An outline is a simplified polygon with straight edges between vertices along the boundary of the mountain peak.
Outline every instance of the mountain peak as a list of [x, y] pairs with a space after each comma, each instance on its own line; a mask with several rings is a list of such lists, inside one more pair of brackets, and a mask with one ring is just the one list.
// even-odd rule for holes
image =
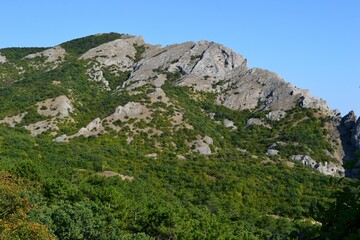
[[[49, 133], [57, 141], [70, 141], [81, 136], [89, 137], [113, 133], [125, 129], [129, 130], [126, 141], [130, 143], [136, 134], [140, 133], [158, 136], [169, 130], [173, 134], [180, 129], [196, 130], [193, 123], [186, 119], [186, 108], [179, 103], [171, 89], [183, 89], [177, 91], [193, 101], [205, 101], [208, 109], [223, 107], [232, 111], [249, 111], [255, 114], [242, 122], [245, 127], [261, 126], [272, 130], [271, 121], [281, 122], [289, 116], [295, 116], [300, 108], [310, 116], [315, 114], [318, 118], [339, 119], [335, 112], [331, 111], [324, 100], [313, 97], [309, 91], [300, 89], [287, 82], [276, 73], [258, 68], [248, 68], [246, 59], [241, 55], [221, 44], [204, 40], [170, 45], [164, 47], [146, 43], [142, 37], [125, 34], [109, 33], [93, 35], [68, 41], [52, 48], [26, 49], [13, 49], [1, 50], [0, 65], [7, 61], [6, 55], [11, 57], [0, 80], [3, 88], [8, 89], [13, 100], [21, 108], [12, 108], [9, 102], [0, 110], [1, 122], [12, 126], [21, 125], [30, 131], [33, 136]], [[322, 128], [330, 133], [325, 137], [334, 139], [323, 152], [313, 155], [311, 151], [297, 152], [293, 155], [310, 155], [312, 162], [323, 161], [328, 157], [339, 164], [346, 154], [339, 143], [337, 127], [340, 123], [337, 119]], [[231, 126], [228, 130], [239, 131], [242, 127], [234, 122], [234, 118], [220, 118], [220, 124]], [[130, 113], [126, 115], [131, 121], [123, 117], [116, 117], [117, 109], [127, 109], [135, 112], [141, 110], [142, 114], [134, 116]], [[187, 140], [187, 146], [199, 145], [203, 138], [210, 134], [198, 132], [196, 138]], [[156, 113], [165, 118], [166, 111], [166, 129], [153, 123], [158, 121]], [[62, 112], [56, 112], [58, 107], [55, 103], [61, 100], [64, 106]], [[209, 116], [216, 116], [216, 111], [205, 113]], [[70, 127], [62, 129], [63, 125], [74, 125]], [[334, 149], [335, 154], [330, 153], [327, 149]], [[52, 111], [55, 116], [44, 114]], [[18, 99], [22, 99], [21, 105], [17, 103]], [[45, 109], [39, 111], [38, 105]], [[302, 116], [305, 122], [309, 118]], [[263, 149], [264, 154], [269, 149]], [[351, 134], [348, 129], [347, 136]], [[203, 108], [198, 109], [205, 112]]]

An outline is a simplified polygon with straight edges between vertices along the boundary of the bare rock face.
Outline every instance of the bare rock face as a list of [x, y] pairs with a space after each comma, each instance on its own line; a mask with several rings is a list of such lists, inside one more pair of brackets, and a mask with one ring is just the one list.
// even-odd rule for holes
[[59, 129], [57, 126], [57, 121], [54, 119], [48, 119], [50, 120], [45, 120], [34, 123], [24, 127], [28, 130], [30, 131], [32, 136], [36, 136], [46, 132], [49, 130], [58, 131]]
[[0, 120], [0, 124], [6, 124], [10, 126], [10, 127], [14, 127], [18, 124], [20, 123], [27, 113], [28, 112], [26, 112], [13, 116], [9, 117], [5, 117], [3, 120]]
[[64, 60], [66, 53], [65, 49], [64, 49], [60, 46], [55, 46], [55, 47], [48, 49], [44, 51], [28, 55], [24, 58], [32, 59], [38, 57], [44, 57], [46, 58], [45, 62], [48, 63], [60, 63]]
[[354, 125], [355, 125], [356, 117], [355, 113], [354, 111], [350, 111], [349, 113], [342, 118], [341, 123], [343, 127], [347, 130], [349, 130], [353, 129]]
[[178, 61], [172, 65], [172, 69], [177, 69], [185, 76], [179, 81], [179, 85], [186, 86], [193, 86], [195, 90], [208, 91], [213, 91], [212, 85], [227, 78], [231, 78], [235, 72], [241, 71], [246, 64], [246, 60], [240, 55], [222, 45], [206, 41], [200, 41], [193, 46], [190, 51], [186, 52]]
[[265, 70], [254, 68], [244, 72], [223, 86], [224, 90], [222, 94], [218, 97], [217, 102], [233, 109], [239, 110], [259, 108], [265, 110], [279, 110], [284, 111], [289, 110], [298, 105], [305, 108], [319, 109], [327, 113], [331, 112], [324, 100], [319, 99], [312, 97], [308, 91], [302, 90], [293, 86], [289, 83], [285, 82], [280, 76], [275, 73]]
[[116, 66], [118, 70], [122, 71], [131, 70], [134, 63], [135, 56], [136, 52], [134, 45], [145, 45], [144, 41], [142, 37], [137, 37], [129, 36], [124, 38], [115, 40], [101, 45], [97, 47], [93, 48], [89, 50], [80, 57], [80, 59], [87, 59], [96, 60], [100, 65], [107, 66]]
[[1, 54], [0, 52], [0, 63], [6, 63], [7, 61], [6, 57], [2, 55]]
[[[130, 78], [117, 88], [132, 90], [149, 83], [161, 88], [166, 79], [166, 73], [176, 73], [180, 76], [174, 84], [182, 86], [188, 86], [195, 90], [217, 93], [216, 103], [221, 104], [232, 109], [241, 110], [259, 108], [263, 110], [278, 111], [286, 111], [298, 106], [320, 110], [328, 115], [332, 114], [325, 101], [314, 97], [308, 91], [297, 88], [286, 82], [277, 74], [269, 71], [256, 68], [249, 69], [245, 58], [223, 45], [208, 41], [188, 42], [163, 47], [146, 44], [141, 37], [128, 36], [96, 47], [83, 54], [79, 59], [91, 59], [95, 63], [90, 75], [94, 80], [106, 82], [101, 71], [102, 66], [111, 67], [120, 71], [131, 71]], [[136, 46], [145, 46], [145, 51], [139, 61], [135, 62]], [[278, 113], [276, 119], [280, 119]]]
[[70, 138], [82, 136], [87, 137], [97, 135], [104, 131], [104, 126], [103, 128], [102, 122], [100, 118], [96, 118], [85, 127], [80, 129], [75, 135]]
[[163, 77], [161, 72], [170, 69], [171, 64], [175, 64], [186, 52], [190, 51], [194, 44], [195, 43], [189, 42], [181, 44], [172, 45], [162, 48], [154, 46], [153, 48], [149, 48], [145, 53], [143, 59], [138, 62], [134, 65], [134, 70], [131, 74], [129, 80], [124, 83], [124, 87], [132, 87], [135, 82], [137, 87], [141, 86], [145, 84], [149, 81], [154, 78]]
[[310, 157], [306, 155], [293, 155], [292, 157], [291, 155], [291, 160], [298, 161], [305, 165], [314, 169], [325, 175], [327, 175], [339, 177], [344, 177], [345, 175], [345, 170], [342, 166], [334, 165], [336, 164], [330, 162], [329, 164], [328, 162], [322, 163], [318, 163]]
[[71, 102], [66, 96], [62, 95], [53, 99], [48, 99], [44, 101], [37, 103], [37, 112], [41, 115], [45, 116], [50, 117], [49, 119], [37, 122], [24, 127], [31, 132], [31, 135], [36, 136], [51, 130], [51, 135], [55, 136], [59, 130], [58, 123], [63, 122], [74, 122], [73, 118], [71, 118], [70, 113], [73, 113], [73, 107]]
[[113, 122], [118, 120], [123, 121], [128, 121], [128, 119], [145, 119], [145, 118], [150, 116], [150, 112], [148, 108], [140, 103], [134, 102], [130, 102], [123, 106], [118, 106], [113, 114], [106, 118], [109, 122]]
[[69, 117], [70, 113], [72, 113], [74, 109], [70, 99], [63, 95], [62, 95], [52, 99], [48, 99], [44, 101], [37, 103], [37, 112], [42, 115], [47, 116], [64, 118]]

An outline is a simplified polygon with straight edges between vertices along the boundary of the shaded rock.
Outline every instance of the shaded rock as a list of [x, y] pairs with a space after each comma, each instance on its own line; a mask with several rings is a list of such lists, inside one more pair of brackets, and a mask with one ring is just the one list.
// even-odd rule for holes
[[338, 122], [334, 122], [334, 125], [336, 125], [336, 131], [332, 131], [332, 135], [335, 138], [340, 140], [341, 151], [342, 161], [346, 161], [351, 160], [355, 157], [353, 155], [357, 148], [356, 147], [356, 140], [355, 138], [356, 132], [355, 128], [356, 118], [354, 111], [351, 111], [341, 119], [340, 123]]
[[352, 133], [352, 137], [351, 139], [356, 151], [359, 152], [360, 152], [360, 116], [354, 125], [353, 124]]
[[350, 130], [354, 127], [356, 119], [356, 116], [354, 111], [350, 111], [348, 114], [343, 117], [341, 121], [341, 125], [346, 129], [344, 130]]

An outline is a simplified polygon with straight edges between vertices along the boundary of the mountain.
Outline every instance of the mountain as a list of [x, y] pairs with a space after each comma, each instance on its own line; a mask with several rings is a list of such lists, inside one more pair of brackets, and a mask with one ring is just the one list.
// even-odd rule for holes
[[[315, 236], [326, 236], [331, 232], [326, 215], [342, 188], [353, 188], [354, 180], [346, 179], [339, 181], [336, 177], [357, 177], [359, 156], [355, 153], [360, 150], [360, 122], [352, 111], [344, 117], [329, 108], [324, 100], [314, 97], [307, 91], [295, 87], [276, 74], [267, 70], [247, 67], [247, 59], [219, 43], [203, 41], [162, 46], [147, 44], [141, 37], [124, 34], [109, 33], [94, 35], [69, 41], [51, 48], [0, 48], [0, 166], [6, 178], [16, 179], [15, 184], [26, 180], [40, 187], [25, 189], [21, 184], [18, 198], [9, 198], [8, 205], [0, 206], [4, 209], [18, 204], [24, 193], [37, 201], [22, 216], [7, 214], [0, 228], [2, 239], [13, 239], [12, 231], [30, 234], [24, 224], [42, 227], [35, 239], [47, 238], [72, 239], [215, 239], [219, 238], [238, 239], [253, 239], [262, 238], [277, 239], [292, 238], [311, 239]], [[10, 223], [15, 221], [22, 223], [9, 227]]]

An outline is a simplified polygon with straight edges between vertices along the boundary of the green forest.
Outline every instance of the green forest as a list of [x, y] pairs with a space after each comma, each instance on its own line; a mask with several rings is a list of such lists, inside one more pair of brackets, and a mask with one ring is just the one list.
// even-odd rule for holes
[[[256, 126], [246, 126], [249, 118], [264, 118], [266, 111], [236, 111], [214, 103], [215, 94], [199, 92], [173, 84], [182, 74], [173, 74], [161, 69], [155, 70], [165, 74], [167, 79], [162, 88], [173, 105], [150, 101], [147, 94], [155, 89], [150, 85], [143, 85], [136, 94], [114, 89], [130, 76], [129, 72], [115, 73], [108, 69], [103, 69], [112, 90], [104, 90], [99, 83], [89, 81], [85, 69], [93, 63], [88, 60], [78, 60], [79, 56], [91, 48], [123, 36], [113, 33], [108, 35], [96, 35], [68, 42], [61, 45], [68, 53], [65, 62], [50, 71], [43, 58], [25, 59], [26, 55], [46, 49], [30, 48], [0, 49], [1, 53], [11, 61], [0, 65], [0, 119], [27, 111], [25, 118], [15, 128], [0, 124], [0, 240], [23, 239], [37, 240], [46, 239], [76, 240], [85, 239], [107, 240], [174, 239], [360, 239], [360, 200], [358, 180], [326, 176], [303, 165], [289, 160], [290, 155], [305, 153], [320, 162], [333, 161], [326, 153], [334, 151], [328, 141], [324, 124], [329, 119], [321, 118], [316, 110], [297, 107], [288, 111], [286, 117], [278, 121], [267, 120], [272, 127]], [[72, 96], [75, 112], [71, 115], [75, 122], [60, 122], [58, 135], [73, 134], [97, 117], [102, 119], [113, 113], [116, 107], [133, 101], [147, 105], [153, 112], [148, 122], [130, 119], [139, 130], [135, 133], [125, 127], [119, 132], [110, 129], [98, 136], [78, 137], [66, 142], [59, 142], [48, 132], [32, 137], [24, 126], [47, 118], [36, 111], [36, 103], [60, 95]], [[199, 136], [211, 136], [213, 142], [210, 146], [213, 154], [206, 156], [198, 153], [187, 143], [195, 140]], [[181, 111], [184, 120], [194, 128], [174, 128], [171, 122], [173, 114]], [[279, 156], [268, 156], [264, 154], [271, 144], [279, 141], [288, 143], [278, 147]], [[227, 119], [233, 121], [237, 128], [232, 130], [219, 123]], [[139, 131], [149, 126], [162, 131], [160, 135]], [[140, 60], [145, 47], [133, 46], [137, 49], [136, 61]], [[54, 80], [61, 82], [59, 87], [48, 83]], [[209, 113], [215, 113], [214, 118], [209, 118]], [[118, 122], [118, 126], [124, 126], [124, 122]], [[19, 66], [27, 71], [18, 71]], [[132, 142], [127, 141], [130, 135]]]

